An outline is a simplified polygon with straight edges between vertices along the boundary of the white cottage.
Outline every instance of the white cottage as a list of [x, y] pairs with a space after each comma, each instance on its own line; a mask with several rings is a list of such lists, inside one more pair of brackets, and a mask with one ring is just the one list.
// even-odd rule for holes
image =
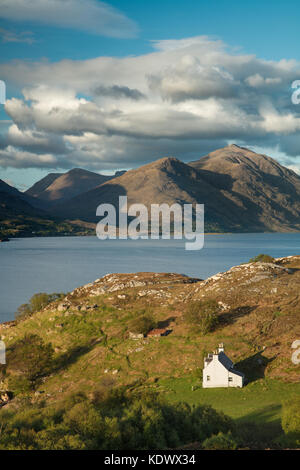
[[224, 348], [223, 344], [220, 344], [218, 350], [213, 353], [208, 355], [204, 360], [203, 379], [203, 388], [224, 387], [243, 387], [245, 378], [244, 374], [234, 369], [234, 365], [232, 361], [228, 358], [224, 352]]

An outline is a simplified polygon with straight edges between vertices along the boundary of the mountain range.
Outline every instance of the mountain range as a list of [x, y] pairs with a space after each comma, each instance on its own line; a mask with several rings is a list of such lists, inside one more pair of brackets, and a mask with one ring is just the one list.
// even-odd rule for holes
[[196, 161], [185, 163], [173, 157], [166, 157], [135, 169], [109, 176], [75, 168], [63, 174], [52, 173], [36, 183], [23, 194], [4, 183], [0, 184], [0, 217], [3, 217], [3, 193], [7, 199], [11, 199], [11, 209], [18, 210], [16, 201], [22, 200], [22, 204], [27, 204], [41, 216], [58, 218], [62, 220], [78, 220], [97, 223], [96, 210], [97, 206], [102, 203], [110, 203], [118, 206], [119, 195], [127, 195], [129, 204], [141, 203], [149, 207], [153, 203], [161, 204], [165, 203], [170, 204], [201, 203], [205, 204], [205, 223], [206, 231], [234, 231], [238, 232], [273, 231], [300, 231], [300, 177], [293, 171], [281, 165], [275, 160], [234, 144], [212, 152]]
[[63, 202], [69, 199], [103, 184], [105, 182], [113, 178], [114, 176], [101, 175], [93, 172], [78, 168], [75, 168], [64, 174], [56, 173], [51, 173], [36, 183], [26, 191], [26, 195], [42, 200], [50, 204], [58, 202]]

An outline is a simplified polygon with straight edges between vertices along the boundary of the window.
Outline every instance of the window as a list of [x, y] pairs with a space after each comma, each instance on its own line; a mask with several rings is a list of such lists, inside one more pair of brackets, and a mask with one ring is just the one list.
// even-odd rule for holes
[[207, 381], [210, 381], [210, 376], [207, 376]]
[[228, 379], [229, 382], [232, 382], [233, 380], [232, 376], [231, 378], [230, 376]]

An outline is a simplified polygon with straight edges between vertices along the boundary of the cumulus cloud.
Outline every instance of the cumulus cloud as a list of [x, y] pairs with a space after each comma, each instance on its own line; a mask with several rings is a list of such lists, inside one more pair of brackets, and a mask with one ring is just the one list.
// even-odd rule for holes
[[291, 157], [300, 156], [300, 148], [297, 135], [300, 128], [300, 108], [291, 103], [291, 83], [300, 77], [300, 63], [294, 60], [268, 61], [249, 55], [237, 54], [220, 41], [215, 41], [206, 37], [197, 37], [180, 40], [154, 41], [154, 51], [144, 55], [124, 58], [102, 57], [80, 61], [64, 60], [54, 63], [45, 61], [32, 63], [17, 61], [0, 64], [0, 76], [9, 83], [22, 89], [22, 97], [8, 99], [4, 107], [13, 122], [6, 135], [0, 140], [1, 165], [14, 166], [68, 167], [81, 166], [97, 170], [122, 167], [132, 167], [163, 156], [172, 155], [187, 161], [198, 158], [205, 153], [233, 141], [243, 145], [277, 148]]
[[0, 150], [0, 166], [4, 167], [27, 168], [37, 167], [44, 168], [52, 168], [57, 165], [58, 159], [54, 155], [50, 154], [37, 154], [20, 150], [19, 149], [9, 145], [5, 150]]
[[[15, 148], [19, 147], [27, 151], [32, 152], [39, 154], [49, 153], [58, 154], [67, 154], [69, 150], [68, 149], [64, 140], [62, 136], [48, 133], [44, 133], [39, 131], [28, 129], [21, 130], [17, 125], [13, 124], [9, 128], [5, 138], [2, 143], [2, 146], [6, 147], [7, 145], [11, 145]], [[0, 143], [1, 146], [1, 140]]]
[[0, 17], [14, 21], [25, 21], [41, 23], [61, 27], [71, 28], [96, 34], [112, 37], [134, 37], [137, 33], [137, 27], [135, 23], [116, 9], [104, 2], [93, 0], [4, 0], [0, 0]]
[[158, 92], [163, 99], [169, 99], [174, 102], [178, 102], [189, 99], [205, 99], [210, 97], [221, 98], [231, 98], [237, 95], [240, 83], [236, 82], [230, 72], [223, 68], [216, 65], [208, 66], [202, 65], [200, 60], [196, 57], [192, 55], [185, 55], [174, 65], [169, 66], [158, 74], [149, 76], [149, 85], [151, 89]]

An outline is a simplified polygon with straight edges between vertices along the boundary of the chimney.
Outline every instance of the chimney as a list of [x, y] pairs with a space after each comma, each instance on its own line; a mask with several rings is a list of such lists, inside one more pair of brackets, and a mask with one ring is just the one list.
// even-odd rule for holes
[[220, 343], [218, 349], [218, 353], [224, 352], [224, 344], [222, 343]]

